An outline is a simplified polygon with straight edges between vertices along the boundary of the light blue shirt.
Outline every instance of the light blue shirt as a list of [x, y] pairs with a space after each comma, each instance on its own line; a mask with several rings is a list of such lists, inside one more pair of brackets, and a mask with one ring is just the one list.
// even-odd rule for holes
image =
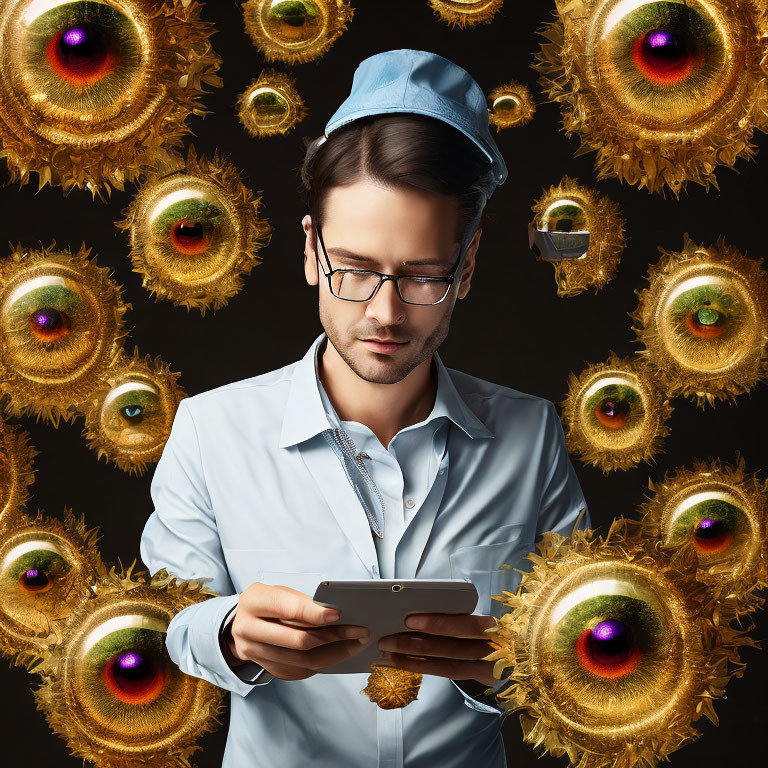
[[[366, 468], [380, 494], [384, 503], [383, 521], [384, 537], [374, 536], [378, 559], [378, 577], [386, 579], [395, 579], [395, 552], [403, 532], [427, 497], [437, 477], [443, 475], [446, 470], [440, 466], [446, 453], [450, 416], [445, 406], [448, 395], [445, 391], [446, 380], [439, 381], [435, 404], [426, 420], [400, 430], [385, 448], [369, 427], [356, 421], [340, 419], [318, 377], [317, 384], [325, 411], [331, 425], [342, 427], [353, 441], [359, 453], [363, 455]], [[356, 482], [375, 513], [381, 515], [379, 501], [359, 475], [352, 474], [352, 480]], [[322, 353], [322, 344], [317, 346], [316, 357]], [[315, 367], [317, 373], [318, 362], [316, 358]]]
[[[152, 574], [163, 567], [183, 579], [209, 578], [207, 586], [219, 595], [179, 611], [167, 626], [166, 647], [180, 670], [231, 691], [231, 711], [223, 768], [289, 768], [353, 766], [357, 768], [463, 768], [481, 762], [487, 768], [507, 766], [500, 727], [507, 713], [487, 697], [472, 698], [449, 678], [425, 675], [416, 700], [401, 709], [383, 710], [362, 694], [368, 674], [320, 675], [293, 681], [274, 678], [253, 661], [230, 669], [219, 645], [220, 628], [233, 617], [240, 593], [255, 582], [286, 585], [312, 596], [319, 581], [330, 579], [420, 578], [469, 578], [480, 596], [475, 613], [500, 616], [508, 609], [490, 595], [517, 590], [521, 574], [500, 565], [529, 570], [528, 554], [543, 531], [555, 530], [567, 537], [586, 503], [568, 455], [560, 421], [552, 402], [445, 367], [437, 353], [433, 356], [438, 382], [435, 404], [427, 420], [398, 431], [386, 450], [366, 426], [349, 421], [341, 423], [360, 451], [372, 457], [364, 463], [385, 501], [384, 537], [378, 540], [342, 464], [322, 434], [340, 423], [317, 377], [317, 352], [327, 336], [319, 335], [301, 360], [270, 372], [219, 387], [181, 401], [150, 488], [154, 507], [141, 536], [140, 557]], [[587, 510], [579, 527], [592, 527]]]

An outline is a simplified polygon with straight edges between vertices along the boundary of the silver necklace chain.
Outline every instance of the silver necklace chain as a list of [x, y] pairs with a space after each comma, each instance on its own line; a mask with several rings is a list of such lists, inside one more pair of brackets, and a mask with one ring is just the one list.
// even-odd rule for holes
[[[353, 440], [341, 427], [323, 431], [323, 435], [341, 461], [348, 479], [356, 493], [362, 505], [368, 519], [370, 527], [379, 538], [383, 538], [384, 534], [383, 527], [385, 503], [379, 490], [370, 475], [363, 461], [364, 458], [371, 459], [366, 452], [358, 452]], [[347, 461], [351, 462], [361, 475], [378, 499], [381, 509], [381, 521], [370, 509], [359, 489], [351, 476], [347, 465]]]

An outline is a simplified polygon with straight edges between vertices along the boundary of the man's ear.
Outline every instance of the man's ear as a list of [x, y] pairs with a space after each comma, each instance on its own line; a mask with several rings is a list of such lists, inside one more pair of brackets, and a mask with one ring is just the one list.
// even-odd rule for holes
[[479, 245], [482, 229], [480, 226], [475, 232], [469, 244], [463, 261], [460, 286], [457, 295], [457, 299], [464, 299], [469, 290], [471, 278], [474, 271], [476, 261], [475, 256]]
[[305, 233], [304, 258], [304, 266], [305, 278], [309, 285], [318, 285], [319, 278], [317, 264], [313, 242], [313, 229], [311, 215], [307, 214], [302, 220], [302, 227]]

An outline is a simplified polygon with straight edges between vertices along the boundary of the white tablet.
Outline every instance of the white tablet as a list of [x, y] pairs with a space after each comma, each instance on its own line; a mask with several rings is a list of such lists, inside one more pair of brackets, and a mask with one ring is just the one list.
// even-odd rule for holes
[[378, 650], [378, 642], [384, 636], [401, 632], [412, 632], [416, 631], [405, 626], [404, 620], [410, 613], [437, 613], [470, 614], [475, 610], [478, 600], [478, 593], [473, 583], [465, 579], [430, 580], [426, 579], [373, 579], [369, 580], [351, 580], [323, 581], [318, 585], [313, 598], [316, 603], [340, 610], [340, 618], [329, 625], [348, 624], [368, 627], [370, 633], [368, 642], [359, 653], [340, 662], [318, 670], [319, 674], [371, 673], [370, 662], [384, 657], [384, 652]]

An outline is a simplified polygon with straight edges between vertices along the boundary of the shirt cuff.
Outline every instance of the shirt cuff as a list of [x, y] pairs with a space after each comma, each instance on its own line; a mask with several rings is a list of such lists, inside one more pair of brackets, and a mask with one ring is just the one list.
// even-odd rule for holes
[[[249, 660], [244, 663], [239, 665], [229, 667], [234, 674], [242, 681], [252, 685], [262, 685], [267, 683], [275, 678], [264, 667], [253, 661]], [[231, 624], [234, 618], [237, 607], [237, 603], [228, 610], [221, 622], [218, 635], [220, 648], [225, 644], [224, 633], [226, 626]], [[222, 653], [222, 657], [226, 659]]]
[[244, 697], [253, 691], [256, 686], [263, 684], [260, 677], [257, 683], [250, 683], [240, 678], [229, 665], [223, 653], [219, 638], [219, 633], [223, 619], [238, 602], [239, 594], [213, 596], [184, 608], [172, 616], [166, 632], [165, 644], [171, 659], [183, 673], [204, 679], [219, 687]]

